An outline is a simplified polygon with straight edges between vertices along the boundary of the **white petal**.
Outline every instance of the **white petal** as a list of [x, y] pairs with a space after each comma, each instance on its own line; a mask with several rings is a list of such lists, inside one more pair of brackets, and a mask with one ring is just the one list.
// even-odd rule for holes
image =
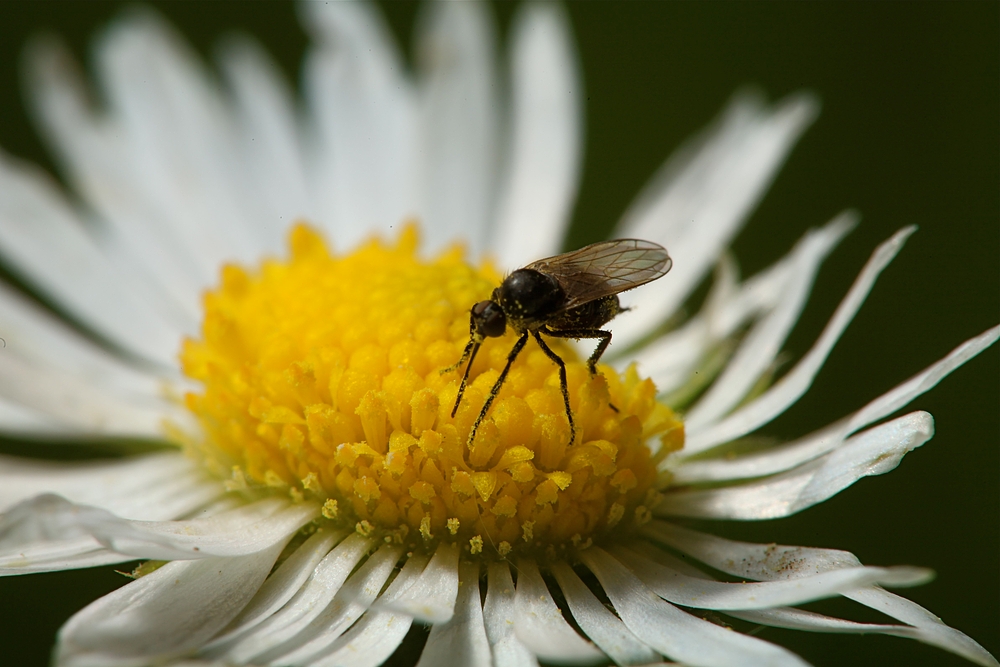
[[429, 563], [414, 584], [394, 598], [379, 604], [395, 611], [403, 613], [428, 623], [440, 623], [448, 621], [453, 616], [459, 581], [458, 563], [459, 557], [458, 545], [442, 543], [437, 548]]
[[493, 242], [501, 267], [513, 268], [559, 251], [575, 200], [582, 160], [584, 123], [584, 90], [568, 20], [563, 9], [557, 4], [525, 3], [518, 11], [511, 29], [511, 50], [512, 108], [510, 139]]
[[[838, 550], [768, 544], [757, 544], [734, 541], [670, 524], [654, 521], [644, 527], [643, 532], [648, 536], [693, 557], [715, 569], [737, 577], [767, 581], [790, 579], [861, 565], [852, 553]], [[887, 615], [926, 631], [925, 641], [985, 665], [996, 665], [989, 654], [964, 634], [947, 626], [938, 618], [915, 603], [875, 586], [844, 592], [844, 596], [877, 610]]]
[[208, 518], [183, 521], [142, 521], [126, 520], [96, 507], [73, 504], [56, 495], [43, 495], [17, 505], [0, 518], [0, 554], [16, 553], [25, 546], [46, 541], [55, 541], [91, 535], [104, 546], [114, 551], [142, 558], [175, 559], [245, 555], [266, 549], [278, 541], [282, 541], [320, 513], [315, 503], [292, 504], [277, 498], [264, 500]]
[[[371, 609], [346, 633], [336, 641], [329, 651], [311, 663], [312, 667], [374, 667], [383, 663], [399, 646], [412, 624], [412, 617], [394, 612]], [[427, 558], [416, 555], [408, 558], [405, 565], [380, 598], [381, 603], [390, 603], [418, 581], [421, 573], [427, 563]]]
[[252, 663], [254, 657], [277, 647], [293, 637], [319, 615], [330, 602], [356, 565], [372, 546], [372, 541], [354, 533], [323, 558], [305, 584], [280, 610], [246, 633], [241, 633], [235, 644], [226, 641], [216, 650], [209, 649], [209, 657], [221, 657], [238, 664]]
[[767, 423], [783, 412], [799, 398], [809, 387], [832, 348], [863, 302], [878, 276], [899, 251], [907, 238], [916, 230], [912, 226], [903, 229], [878, 247], [852, 286], [815, 344], [796, 366], [760, 396], [720, 421], [695, 432], [689, 432], [685, 444], [685, 456], [697, 453], [746, 434]]
[[155, 184], [146, 182], [146, 172], [135, 162], [141, 158], [121, 117], [114, 113], [98, 114], [89, 103], [88, 96], [71, 54], [65, 46], [52, 40], [38, 40], [27, 53], [28, 80], [35, 113], [73, 188], [109, 228], [104, 240], [117, 251], [115, 256], [127, 266], [134, 283], [146, 277], [154, 294], [169, 305], [182, 330], [194, 328], [198, 317], [197, 292], [209, 277], [187, 249], [181, 233], [173, 223], [169, 208], [162, 207], [154, 194]]
[[669, 602], [686, 607], [719, 610], [763, 609], [780, 606], [802, 604], [810, 601], [831, 597], [856, 588], [877, 583], [899, 586], [924, 584], [934, 575], [928, 569], [911, 567], [896, 567], [892, 568], [862, 567], [842, 569], [804, 577], [775, 582], [753, 583], [733, 583], [694, 578], [683, 574], [668, 565], [670, 556], [662, 553], [657, 563], [645, 549], [642, 554], [622, 547], [615, 547], [609, 552], [631, 570], [645, 584]]
[[667, 491], [655, 511], [657, 515], [752, 520], [782, 517], [793, 514], [829, 498], [865, 476], [883, 474], [895, 468], [905, 454], [928, 441], [933, 435], [933, 419], [927, 412], [914, 412], [854, 436], [833, 452], [788, 471], [748, 483], [712, 489]]
[[191, 652], [228, 623], [252, 597], [270, 570], [285, 542], [281, 541], [264, 550], [247, 556], [172, 562], [94, 602], [73, 616], [60, 631], [55, 662], [66, 667], [108, 667], [154, 663]]
[[[283, 645], [275, 648], [260, 656], [259, 662], [277, 662], [281, 664], [306, 664], [325, 651], [369, 608], [378, 595], [402, 554], [402, 548], [392, 545], [383, 545], [379, 550], [366, 559], [363, 565], [346, 581], [332, 601], [311, 623]], [[424, 567], [428, 559], [416, 556], [409, 558], [415, 566]]]
[[433, 624], [417, 667], [432, 667], [452, 665], [456, 667], [492, 667], [491, 653], [484, 626], [482, 603], [480, 597], [479, 562], [463, 561], [459, 565], [460, 575], [460, 585], [454, 615], [448, 622]]
[[416, 96], [388, 29], [375, 7], [366, 3], [336, 2], [332, 3], [304, 3], [299, 6], [305, 26], [314, 38], [314, 48], [307, 56], [304, 75], [304, 89], [315, 134], [309, 147], [310, 187], [320, 220], [341, 247], [350, 247], [373, 231], [385, 232], [421, 211], [417, 210], [416, 177], [417, 125]]
[[881, 634], [912, 639], [947, 650], [985, 667], [996, 667], [1000, 663], [976, 642], [963, 633], [948, 627], [938, 621], [938, 628], [866, 623], [860, 623], [819, 614], [799, 609], [777, 608], [777, 609], [732, 612], [727, 612], [732, 616], [753, 623], [775, 627], [817, 632], [861, 634]]
[[641, 529], [644, 535], [689, 555], [713, 568], [739, 578], [767, 581], [796, 578], [840, 569], [860, 567], [861, 563], [852, 553], [839, 550], [739, 542], [660, 521], [652, 521]]
[[518, 639], [543, 661], [557, 663], [597, 663], [606, 659], [603, 652], [580, 636], [566, 621], [553, 600], [534, 560], [525, 558], [518, 561], [518, 578], [514, 603], [515, 612], [514, 631]]
[[973, 639], [961, 632], [944, 624], [941, 619], [922, 607], [907, 599], [874, 586], [850, 592], [844, 596], [918, 628], [922, 636], [918, 639], [962, 656], [979, 664], [994, 667], [1000, 663]]
[[11, 268], [70, 314], [109, 340], [127, 349], [169, 366], [174, 365], [178, 328], [148, 301], [139, 282], [125, 278], [120, 266], [105, 252], [95, 235], [75, 214], [49, 178], [35, 168], [0, 154], [0, 253]]
[[643, 641], [664, 655], [689, 665], [712, 667], [726, 665], [749, 667], [757, 665], [806, 665], [804, 661], [782, 648], [713, 624], [691, 615], [667, 603], [646, 587], [623, 565], [598, 547], [592, 547], [580, 552], [581, 559], [597, 577], [625, 625]]
[[620, 619], [608, 610], [583, 582], [566, 561], [557, 561], [550, 566], [552, 573], [555, 577], [571, 610], [573, 617], [584, 633], [618, 665], [645, 665], [656, 661], [659, 656], [633, 634]]
[[817, 115], [818, 105], [812, 96], [800, 95], [787, 98], [773, 108], [768, 108], [757, 97], [743, 94], [736, 97], [716, 124], [670, 159], [652, 179], [619, 224], [615, 235], [648, 239], [666, 246], [676, 261], [669, 277], [646, 286], [634, 296], [639, 309], [616, 325], [615, 336], [618, 344], [627, 346], [635, 342], [675, 311], [702, 279], [742, 225], [771, 182], [777, 170], [800, 135]]
[[422, 210], [425, 217], [428, 248], [434, 249], [459, 239], [468, 243], [474, 257], [484, 251], [495, 204], [499, 141], [499, 81], [495, 68], [495, 29], [485, 3], [427, 3], [416, 37], [416, 51], [420, 77], [421, 177]]
[[801, 439], [760, 452], [734, 458], [724, 457], [680, 463], [672, 470], [676, 484], [743, 479], [768, 475], [787, 470], [816, 458], [842, 445], [844, 438], [852, 432], [890, 414], [930, 389], [957, 368], [993, 344], [1000, 335], [1000, 327], [995, 327], [959, 346], [944, 358], [870, 403], [854, 414]]
[[235, 125], [216, 87], [195, 54], [167, 24], [152, 12], [137, 10], [112, 25], [96, 47], [102, 85], [112, 114], [126, 138], [127, 158], [140, 175], [143, 196], [160, 207], [188, 256], [195, 260], [201, 285], [216, 279], [218, 269], [225, 261], [258, 259], [265, 249], [259, 226], [247, 222], [255, 220], [254, 192], [249, 183], [236, 147]]
[[515, 589], [507, 561], [491, 562], [488, 567], [488, 590], [483, 612], [487, 635], [491, 648], [495, 667], [537, 667], [538, 663], [533, 654], [517, 637], [514, 630], [516, 616], [515, 605]]
[[161, 439], [163, 435], [163, 422], [168, 415], [175, 414], [179, 421], [187, 422], [185, 415], [165, 402], [158, 404], [123, 395], [99, 385], [95, 386], [84, 378], [51, 365], [36, 365], [16, 353], [0, 355], [0, 394], [9, 401], [46, 415], [83, 435]]
[[269, 618], [294, 596], [313, 573], [319, 563], [330, 551], [332, 547], [344, 537], [345, 532], [320, 529], [295, 550], [264, 583], [251, 601], [212, 642], [205, 650], [211, 650], [212, 645], [221, 644], [244, 634]]
[[285, 247], [285, 236], [291, 223], [297, 219], [311, 220], [315, 217], [308, 194], [306, 170], [293, 97], [277, 66], [259, 45], [247, 37], [239, 37], [226, 43], [221, 53], [220, 64], [232, 91], [235, 110], [239, 121], [239, 146], [247, 165], [247, 175], [253, 182], [252, 190], [257, 194], [260, 210], [253, 220], [246, 221], [260, 225], [265, 248], [274, 251]]
[[222, 494], [222, 485], [203, 474], [197, 464], [176, 451], [105, 462], [48, 462], [12, 457], [0, 457], [0, 512], [17, 503], [42, 493], [56, 493], [76, 503], [96, 506], [128, 519], [161, 520], [177, 518]]
[[72, 436], [73, 430], [44, 414], [21, 405], [0, 399], [0, 431], [9, 436], [15, 436], [41, 438], [67, 439]]
[[797, 322], [810, 293], [820, 264], [836, 245], [857, 223], [857, 214], [843, 213], [820, 230], [813, 230], [803, 238], [792, 252], [792, 262], [790, 274], [774, 309], [758, 321], [745, 337], [722, 373], [707, 392], [685, 415], [685, 432], [696, 432], [727, 414], [744, 399], [757, 381], [774, 363], [788, 334]]

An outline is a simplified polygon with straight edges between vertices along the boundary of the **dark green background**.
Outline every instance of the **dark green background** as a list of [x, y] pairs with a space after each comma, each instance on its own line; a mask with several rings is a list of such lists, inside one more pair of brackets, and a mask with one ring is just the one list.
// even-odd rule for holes
[[[1000, 320], [1000, 6], [997, 2], [931, 3], [767, 2], [569, 4], [569, 11], [580, 49], [587, 90], [586, 163], [569, 246], [601, 238], [666, 155], [714, 116], [738, 86], [756, 84], [774, 98], [806, 88], [823, 98], [822, 117], [803, 139], [734, 247], [746, 275], [760, 270], [785, 253], [808, 226], [821, 224], [845, 207], [857, 207], [864, 220], [827, 262], [805, 314], [786, 347], [793, 356], [804, 354], [875, 245], [902, 226], [916, 222], [921, 228], [888, 270], [830, 358], [807, 397], [764, 431], [784, 438], [799, 435], [849, 413]], [[868, 564], [916, 564], [936, 569], [937, 581], [905, 593], [1000, 655], [1000, 446], [999, 354], [995, 347], [911, 405], [935, 415], [938, 435], [888, 476], [865, 479], [827, 503], [784, 521], [713, 526], [715, 530], [740, 538], [850, 549]], [[44, 29], [63, 36], [83, 59], [90, 39], [125, 3], [48, 3], [0, 4], [0, 147], [52, 168], [23, 110], [17, 60], [26, 39]], [[26, 666], [44, 664], [56, 629], [75, 610], [124, 581], [106, 569], [0, 580], [0, 662]], [[306, 43], [290, 4], [174, 2], [154, 4], [207, 56], [218, 37], [234, 27], [254, 33], [294, 78]], [[792, 648], [816, 665], [965, 664], [948, 654], [904, 639], [809, 634], [767, 629], [757, 635]], [[416, 5], [391, 2], [385, 6], [393, 27], [407, 49]], [[814, 607], [834, 613], [852, 613], [847, 605], [833, 602]], [[494, 8], [505, 31], [514, 6]]]

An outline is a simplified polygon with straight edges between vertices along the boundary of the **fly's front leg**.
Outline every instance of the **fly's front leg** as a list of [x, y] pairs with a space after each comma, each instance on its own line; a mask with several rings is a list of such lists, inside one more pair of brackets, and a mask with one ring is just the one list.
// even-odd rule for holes
[[[488, 411], [499, 392], [503, 383], [506, 378], [513, 363], [527, 342], [528, 333], [524, 332], [510, 351], [506, 364], [493, 386], [487, 399], [470, 432], [468, 442], [470, 446], [473, 443], [475, 435], [479, 427], [486, 416]], [[454, 411], [452, 415], [454, 418]]]
[[[538, 331], [533, 331], [532, 333], [542, 351], [559, 367], [561, 392], [564, 399], [565, 410], [571, 432], [570, 445], [575, 442], [575, 426], [570, 405], [567, 377], [565, 364], [563, 360], [545, 344]], [[542, 330], [547, 334], [553, 334], [548, 328]]]

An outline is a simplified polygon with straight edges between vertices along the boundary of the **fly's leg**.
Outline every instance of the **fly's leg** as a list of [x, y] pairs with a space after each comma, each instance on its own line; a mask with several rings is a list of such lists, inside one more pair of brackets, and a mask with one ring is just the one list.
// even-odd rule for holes
[[[488, 411], [499, 392], [503, 383], [506, 378], [513, 363], [527, 342], [528, 337], [528, 333], [524, 332], [515, 344], [508, 355], [506, 365], [494, 384], [486, 401], [470, 432], [468, 440], [469, 446], [473, 443], [477, 430], [486, 416]], [[456, 413], [453, 411], [452, 416]]]
[[[564, 400], [565, 409], [571, 433], [570, 444], [572, 445], [575, 441], [575, 426], [570, 405], [566, 370], [564, 361], [545, 344], [538, 331], [533, 331], [532, 333], [542, 351], [559, 367], [561, 392]], [[542, 329], [548, 334], [553, 333], [546, 329]]]
[[[587, 362], [588, 369], [591, 376], [596, 375], [596, 364], [606, 350], [610, 343], [612, 336], [610, 331], [595, 329], [579, 329], [557, 330], [545, 329], [544, 332], [548, 335], [554, 337], [576, 339], [599, 339], [599, 343], [590, 357]], [[613, 411], [618, 412], [617, 407], [610, 403], [609, 406]]]

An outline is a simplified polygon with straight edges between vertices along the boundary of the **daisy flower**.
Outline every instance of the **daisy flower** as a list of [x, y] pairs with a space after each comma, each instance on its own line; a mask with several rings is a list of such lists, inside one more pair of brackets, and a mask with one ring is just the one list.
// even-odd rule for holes
[[[299, 6], [310, 42], [298, 101], [264, 51], [247, 37], [225, 43], [218, 72], [207, 69], [163, 19], [145, 9], [123, 14], [97, 43], [95, 95], [60, 42], [40, 39], [26, 56], [31, 102], [70, 186], [68, 193], [22, 160], [0, 154], [0, 256], [12, 275], [57, 309], [57, 316], [6, 283], [0, 289], [0, 430], [9, 437], [53, 442], [156, 441], [164, 446], [118, 459], [55, 463], [6, 454], [0, 460], [0, 575], [23, 575], [142, 561], [128, 574], [134, 580], [79, 610], [60, 630], [52, 658], [56, 665], [379, 665], [396, 655], [422, 665], [649, 664], [666, 660], [695, 665], [803, 665], [804, 659], [770, 639], [771, 628], [910, 638], [986, 666], [998, 663], [980, 644], [890, 588], [923, 585], [933, 573], [915, 566], [865, 566], [849, 551], [722, 537], [716, 522], [788, 518], [831, 498], [863, 477], [886, 473], [935, 433], [932, 415], [905, 407], [998, 339], [1000, 327], [989, 328], [885, 392], [852, 387], [852, 411], [792, 438], [768, 438], [766, 428], [802, 398], [883, 273], [916, 229], [905, 226], [877, 245], [803, 353], [785, 362], [782, 354], [825, 260], [859, 221], [849, 210], [804, 233], [776, 263], [744, 278], [727, 249], [818, 109], [814, 97], [799, 92], [772, 103], [751, 92], [736, 94], [715, 120], [665, 164], [625, 212], [612, 235], [661, 242], [675, 259], [670, 274], [621, 297], [630, 311], [613, 322], [615, 345], [593, 375], [584, 363], [592, 347], [549, 342], [566, 364], [565, 376], [532, 341], [512, 366], [474, 438], [472, 426], [504, 370], [516, 333], [485, 341], [460, 401], [458, 360], [469, 338], [469, 310], [518, 266], [560, 252], [581, 178], [584, 87], [567, 17], [556, 5], [522, 5], [512, 18], [505, 58], [496, 58], [494, 28], [483, 4], [430, 4], [417, 23], [415, 73], [410, 73], [376, 7], [345, 2]], [[805, 606], [830, 597], [852, 602], [855, 620]]]

